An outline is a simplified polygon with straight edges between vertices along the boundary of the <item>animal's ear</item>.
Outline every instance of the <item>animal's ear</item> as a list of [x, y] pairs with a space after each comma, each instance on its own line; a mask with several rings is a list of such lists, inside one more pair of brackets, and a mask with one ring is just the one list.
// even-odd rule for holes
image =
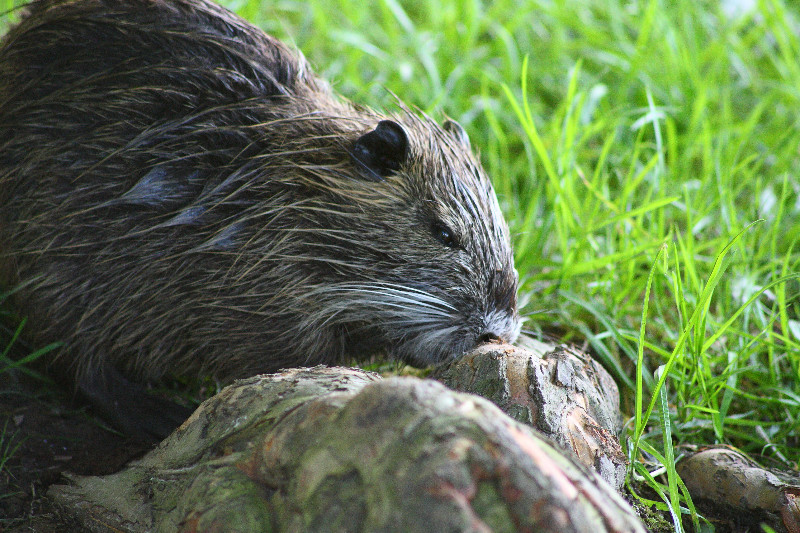
[[471, 144], [467, 133], [459, 123], [450, 119], [446, 119], [442, 125], [443, 129], [452, 136], [467, 149], [471, 149]]
[[353, 159], [365, 170], [368, 177], [377, 181], [399, 170], [402, 164], [406, 160], [408, 152], [408, 138], [406, 132], [402, 126], [392, 120], [381, 120], [375, 129], [361, 136], [356, 142], [352, 152]]

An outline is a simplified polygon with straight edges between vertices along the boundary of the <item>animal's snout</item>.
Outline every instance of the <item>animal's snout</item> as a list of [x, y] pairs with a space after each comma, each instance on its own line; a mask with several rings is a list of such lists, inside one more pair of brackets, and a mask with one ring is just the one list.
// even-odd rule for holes
[[513, 343], [519, 334], [521, 323], [519, 316], [506, 312], [496, 310], [489, 313], [484, 317], [484, 321], [481, 328], [475, 338], [476, 345], [487, 343]]
[[504, 342], [504, 341], [499, 334], [492, 332], [483, 332], [477, 339], [476, 344], [480, 345], [481, 344], [496, 342]]

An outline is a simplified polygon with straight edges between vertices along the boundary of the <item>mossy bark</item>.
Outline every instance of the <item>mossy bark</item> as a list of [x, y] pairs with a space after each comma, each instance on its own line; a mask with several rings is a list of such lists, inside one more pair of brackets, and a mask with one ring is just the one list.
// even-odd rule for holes
[[645, 531], [628, 505], [595, 473], [581, 466], [530, 427], [509, 418], [490, 402], [475, 395], [455, 392], [432, 380], [409, 378], [381, 379], [373, 374], [353, 369], [317, 367], [239, 381], [204, 403], [186, 423], [148, 455], [111, 477], [73, 478], [70, 485], [50, 488], [50, 497], [77, 516], [88, 529], [107, 532], [107, 527], [133, 531], [533, 531], [542, 532]]

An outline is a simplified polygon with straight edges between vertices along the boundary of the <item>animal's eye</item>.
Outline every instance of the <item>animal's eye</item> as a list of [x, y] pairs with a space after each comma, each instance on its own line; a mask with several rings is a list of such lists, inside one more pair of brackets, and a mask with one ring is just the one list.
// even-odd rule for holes
[[431, 231], [435, 239], [445, 246], [451, 248], [455, 248], [459, 247], [459, 242], [454, 232], [442, 222], [438, 221], [432, 224]]

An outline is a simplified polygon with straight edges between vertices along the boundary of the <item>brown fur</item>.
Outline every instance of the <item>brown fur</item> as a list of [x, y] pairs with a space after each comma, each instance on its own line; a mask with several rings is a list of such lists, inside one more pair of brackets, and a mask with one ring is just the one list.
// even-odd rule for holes
[[[443, 128], [401, 106], [399, 112], [387, 116], [338, 100], [297, 53], [220, 7], [202, 0], [50, 0], [31, 3], [29, 15], [3, 38], [0, 51], [0, 267], [5, 285], [26, 284], [17, 294], [20, 307], [31, 316], [36, 342], [66, 341], [63, 357], [79, 377], [109, 366], [135, 380], [206, 371], [227, 379], [285, 367], [337, 361], [343, 356], [380, 351], [422, 365], [458, 355], [491, 335], [512, 341], [520, 328], [515, 299], [516, 279], [507, 231], [490, 184], [455, 124]], [[383, 119], [398, 123], [408, 137], [408, 151], [397, 171], [379, 176], [354, 159], [354, 146]]]

